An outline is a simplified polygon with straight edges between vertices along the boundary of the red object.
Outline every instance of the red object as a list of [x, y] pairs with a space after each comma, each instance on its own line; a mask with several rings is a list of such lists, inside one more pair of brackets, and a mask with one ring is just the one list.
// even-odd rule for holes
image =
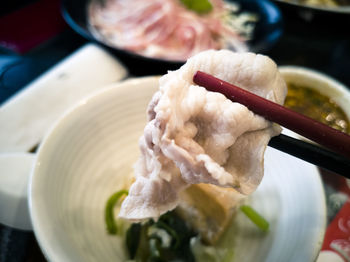
[[330, 224], [327, 229], [322, 248], [322, 250], [330, 250], [335, 252], [342, 256], [346, 261], [350, 261], [350, 202], [347, 201]]
[[305, 116], [280, 105], [256, 95], [215, 77], [200, 71], [199, 71], [194, 75], [193, 82], [204, 87], [210, 91], [221, 93], [234, 102], [238, 102], [248, 107], [252, 111], [273, 122], [275, 122], [311, 140], [332, 150], [350, 158], [350, 136], [344, 133]]
[[67, 26], [63, 19], [60, 10], [60, 0], [41, 0], [15, 11], [0, 18], [0, 46], [18, 53], [25, 53], [38, 45], [48, 40], [62, 31]]

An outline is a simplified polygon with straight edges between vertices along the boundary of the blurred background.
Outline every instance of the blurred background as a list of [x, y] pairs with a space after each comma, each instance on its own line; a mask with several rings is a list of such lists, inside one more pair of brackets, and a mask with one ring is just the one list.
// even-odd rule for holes
[[[101, 46], [125, 66], [128, 72], [128, 76], [141, 76], [162, 74], [181, 65], [182, 61], [167, 61], [145, 57], [104, 44], [87, 31], [88, 28], [86, 18], [80, 15], [85, 13], [86, 1], [34, 0], [14, 0], [10, 1], [2, 1], [0, 11], [0, 106], [15, 95], [35, 79], [87, 43], [94, 42]], [[266, 20], [260, 28], [259, 43], [262, 47], [258, 52], [268, 55], [279, 65], [294, 65], [307, 67], [324, 73], [336, 79], [345, 85], [350, 87], [350, 32], [348, 28], [350, 13], [346, 8], [341, 11], [334, 9], [306, 7], [301, 5], [290, 4], [284, 1], [267, 1], [277, 8], [278, 12], [277, 16], [270, 6], [258, 7], [265, 12]], [[0, 224], [0, 262], [25, 261], [46, 261], [31, 231], [19, 230]], [[327, 172], [322, 171], [325, 187], [329, 196], [341, 193], [339, 198], [333, 197], [334, 201], [329, 201], [329, 223], [348, 200], [349, 188], [345, 186], [343, 178], [336, 179]], [[256, 5], [248, 2], [249, 7]], [[275, 14], [272, 20], [268, 16]], [[269, 37], [265, 38], [266, 33]]]

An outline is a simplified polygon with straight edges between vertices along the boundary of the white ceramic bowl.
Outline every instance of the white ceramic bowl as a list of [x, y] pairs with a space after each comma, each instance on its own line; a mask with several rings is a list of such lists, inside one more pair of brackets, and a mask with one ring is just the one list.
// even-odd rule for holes
[[[146, 107], [158, 84], [156, 76], [128, 81], [108, 88], [82, 101], [62, 117], [54, 126], [40, 146], [35, 166], [32, 173], [29, 191], [29, 205], [34, 231], [40, 245], [48, 260], [53, 262], [126, 261], [126, 256], [123, 246], [123, 239], [106, 234], [103, 215], [105, 202], [112, 193], [123, 187], [124, 179], [132, 173], [132, 166], [138, 155], [138, 138], [141, 134], [146, 121]], [[324, 234], [326, 221], [324, 192], [318, 172], [314, 166], [268, 147], [265, 158], [265, 176], [262, 183], [250, 199], [250, 204], [262, 214], [270, 223], [270, 230], [268, 234], [263, 234], [258, 230], [240, 213], [236, 217], [233, 225], [227, 233], [229, 244], [234, 247], [235, 261], [264, 261], [275, 262], [314, 261], [320, 249]]]

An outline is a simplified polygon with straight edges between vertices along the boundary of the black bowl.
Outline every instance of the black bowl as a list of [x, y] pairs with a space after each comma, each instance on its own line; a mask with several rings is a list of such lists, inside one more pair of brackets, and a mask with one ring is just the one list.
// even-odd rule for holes
[[[89, 30], [87, 19], [87, 7], [90, 1], [91, 0], [62, 0], [62, 13], [65, 20], [70, 25], [72, 29], [85, 38], [98, 43], [106, 48], [118, 57], [128, 68], [131, 74], [136, 75], [163, 74], [169, 70], [173, 70], [178, 68], [185, 62], [171, 61], [163, 59], [146, 57], [129, 51], [116, 48], [109, 45], [94, 37]], [[281, 14], [277, 6], [269, 0], [237, 0], [233, 2], [239, 3], [241, 10], [259, 14], [259, 19], [254, 30], [253, 39], [248, 42], [251, 52], [264, 53], [271, 49], [281, 36], [283, 32], [283, 23]]]
[[282, 0], [276, 0], [274, 1], [278, 3], [278, 5], [283, 5], [288, 6], [291, 8], [295, 8], [301, 11], [308, 11], [310, 12], [324, 14], [324, 13], [342, 15], [350, 15], [350, 5], [334, 7], [329, 6], [313, 5], [309, 5], [292, 1]]
[[325, 6], [319, 6], [307, 5], [300, 3], [295, 2], [291, 2], [284, 0], [275, 0], [276, 5], [279, 7], [284, 18], [289, 21], [294, 21], [298, 20], [304, 23], [302, 26], [302, 30], [309, 30], [322, 32], [323, 35], [326, 32], [345, 32], [349, 21], [350, 15], [350, 6], [329, 7]]

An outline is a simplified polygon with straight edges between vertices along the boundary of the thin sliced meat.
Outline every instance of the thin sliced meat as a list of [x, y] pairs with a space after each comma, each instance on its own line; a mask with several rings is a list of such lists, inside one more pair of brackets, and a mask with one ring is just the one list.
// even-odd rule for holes
[[156, 218], [167, 211], [175, 208], [179, 200], [179, 193], [191, 184], [208, 183], [220, 186], [233, 188], [242, 194], [251, 194], [259, 184], [263, 176], [263, 162], [264, 152], [270, 137], [280, 133], [280, 128], [276, 125], [255, 114], [239, 103], [234, 103], [227, 99], [220, 93], [209, 92], [202, 87], [195, 85], [192, 80], [194, 73], [199, 70], [210, 74], [282, 105], [286, 94], [286, 86], [273, 61], [268, 57], [251, 53], [236, 53], [226, 50], [217, 51], [209, 50], [201, 53], [188, 60], [186, 64], [176, 71], [170, 72], [161, 78], [159, 90], [153, 97], [148, 109], [148, 122], [139, 143], [141, 152], [141, 156], [135, 166], [135, 183], [131, 186], [129, 195], [123, 203], [119, 216], [132, 220], [140, 220], [150, 218]]
[[228, 17], [231, 13], [230, 9], [225, 7], [227, 5], [221, 0], [212, 1], [213, 10], [207, 14], [200, 15], [188, 9], [179, 0], [109, 0], [103, 1], [103, 5], [99, 0], [92, 1], [88, 8], [89, 18], [89, 23], [94, 36], [112, 46], [132, 51], [145, 56], [179, 61], [183, 61], [199, 52], [210, 49], [228, 48], [238, 51], [245, 51], [248, 49], [244, 38], [238, 30], [227, 24]]

